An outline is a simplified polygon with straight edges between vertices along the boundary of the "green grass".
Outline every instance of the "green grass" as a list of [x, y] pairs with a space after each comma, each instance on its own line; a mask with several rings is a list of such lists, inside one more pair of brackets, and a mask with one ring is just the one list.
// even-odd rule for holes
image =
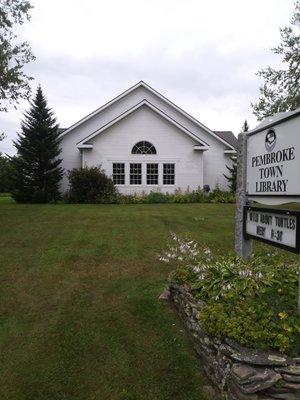
[[0, 399], [15, 400], [106, 400], [172, 400], [204, 400], [203, 385], [209, 384], [176, 315], [171, 308], [156, 300], [164, 287], [170, 268], [158, 262], [158, 254], [166, 247], [171, 231], [191, 237], [219, 252], [233, 250], [234, 230], [234, 205], [201, 204], [117, 205], [16, 205], [7, 197], [2, 197], [0, 208]]

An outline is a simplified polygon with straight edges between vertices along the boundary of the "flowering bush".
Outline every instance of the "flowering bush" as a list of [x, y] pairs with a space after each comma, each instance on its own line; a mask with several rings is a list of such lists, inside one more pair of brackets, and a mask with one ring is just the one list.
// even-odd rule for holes
[[171, 281], [181, 284], [188, 285], [195, 298], [204, 301], [204, 306], [200, 314], [199, 321], [210, 334], [220, 338], [229, 337], [244, 345], [264, 349], [276, 349], [282, 352], [300, 353], [300, 322], [297, 316], [297, 291], [298, 287], [297, 264], [287, 263], [284, 256], [277, 252], [269, 253], [258, 253], [252, 256], [250, 260], [246, 261], [234, 255], [220, 256], [214, 256], [208, 247], [199, 248], [198, 244], [192, 240], [182, 239], [172, 233], [172, 243], [167, 251], [160, 256], [161, 261], [174, 264], [177, 268], [170, 276]]

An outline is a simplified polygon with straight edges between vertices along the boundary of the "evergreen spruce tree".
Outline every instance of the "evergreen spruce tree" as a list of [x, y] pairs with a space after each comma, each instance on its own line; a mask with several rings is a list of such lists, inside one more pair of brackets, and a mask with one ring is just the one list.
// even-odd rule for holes
[[24, 119], [21, 126], [22, 132], [14, 143], [17, 150], [17, 157], [12, 158], [13, 170], [14, 189], [12, 194], [14, 199], [19, 202], [46, 202], [55, 201], [60, 197], [59, 188], [59, 183], [63, 173], [62, 169], [60, 166], [62, 160], [58, 158], [60, 154], [58, 126], [50, 108], [48, 108], [46, 99], [39, 85], [34, 100], [30, 103], [31, 107], [29, 111], [24, 113]]
[[237, 174], [237, 167], [236, 158], [232, 157], [230, 157], [232, 164], [231, 166], [226, 165], [227, 170], [229, 171], [229, 175], [225, 175], [224, 173], [224, 177], [228, 180], [229, 183], [228, 184], [231, 192], [235, 193], [236, 192]]
[[249, 126], [247, 120], [245, 120], [244, 124], [242, 126], [242, 132], [248, 132], [249, 130]]
[[[232, 164], [231, 166], [226, 165], [226, 167], [228, 170], [230, 174], [229, 175], [225, 175], [224, 173], [224, 177], [228, 180], [229, 184], [230, 191], [234, 193], [236, 192], [237, 180], [237, 162], [236, 157], [230, 157]], [[242, 127], [242, 132], [246, 132], [249, 130], [249, 126], [247, 121], [246, 119]]]

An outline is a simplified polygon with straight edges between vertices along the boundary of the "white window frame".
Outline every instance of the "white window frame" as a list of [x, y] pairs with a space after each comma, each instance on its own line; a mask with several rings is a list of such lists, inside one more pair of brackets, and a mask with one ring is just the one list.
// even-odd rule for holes
[[[142, 186], [144, 185], [143, 180], [144, 173], [143, 172], [143, 163], [139, 162], [129, 162], [129, 185], [132, 186]], [[141, 183], [131, 183], [131, 165], [140, 165], [141, 167]], [[136, 174], [134, 175], [138, 175], [140, 174]]]
[[[145, 165], [146, 174], [145, 175], [146, 181], [146, 185], [149, 186], [159, 186], [159, 180], [160, 182], [159, 175], [160, 170], [159, 165], [161, 163], [155, 162], [146, 162]], [[148, 183], [148, 165], [156, 165], [157, 167], [157, 179], [157, 183]], [[152, 175], [156, 175], [156, 174], [149, 174]]]
[[[126, 167], [126, 163], [124, 162], [113, 162], [112, 165], [112, 179], [114, 182], [114, 164], [123, 164], [124, 168], [124, 183], [114, 183], [115, 186], [125, 186], [126, 184], [126, 172], [127, 168]], [[121, 174], [116, 174], [119, 175], [123, 175]]]
[[[175, 186], [176, 184], [176, 163], [174, 162], [163, 162], [162, 165], [162, 185], [165, 186]], [[164, 174], [165, 176], [164, 169], [164, 165], [169, 165], [167, 164], [172, 164], [174, 167], [174, 183], [164, 183]], [[166, 175], [169, 176], [171, 175]]]

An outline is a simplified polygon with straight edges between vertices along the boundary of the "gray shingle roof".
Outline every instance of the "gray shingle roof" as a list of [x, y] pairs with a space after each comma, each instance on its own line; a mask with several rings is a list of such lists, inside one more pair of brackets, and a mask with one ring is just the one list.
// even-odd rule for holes
[[237, 148], [237, 139], [233, 133], [232, 131], [212, 131], [216, 134], [222, 139], [227, 142], [227, 143], [235, 148]]

